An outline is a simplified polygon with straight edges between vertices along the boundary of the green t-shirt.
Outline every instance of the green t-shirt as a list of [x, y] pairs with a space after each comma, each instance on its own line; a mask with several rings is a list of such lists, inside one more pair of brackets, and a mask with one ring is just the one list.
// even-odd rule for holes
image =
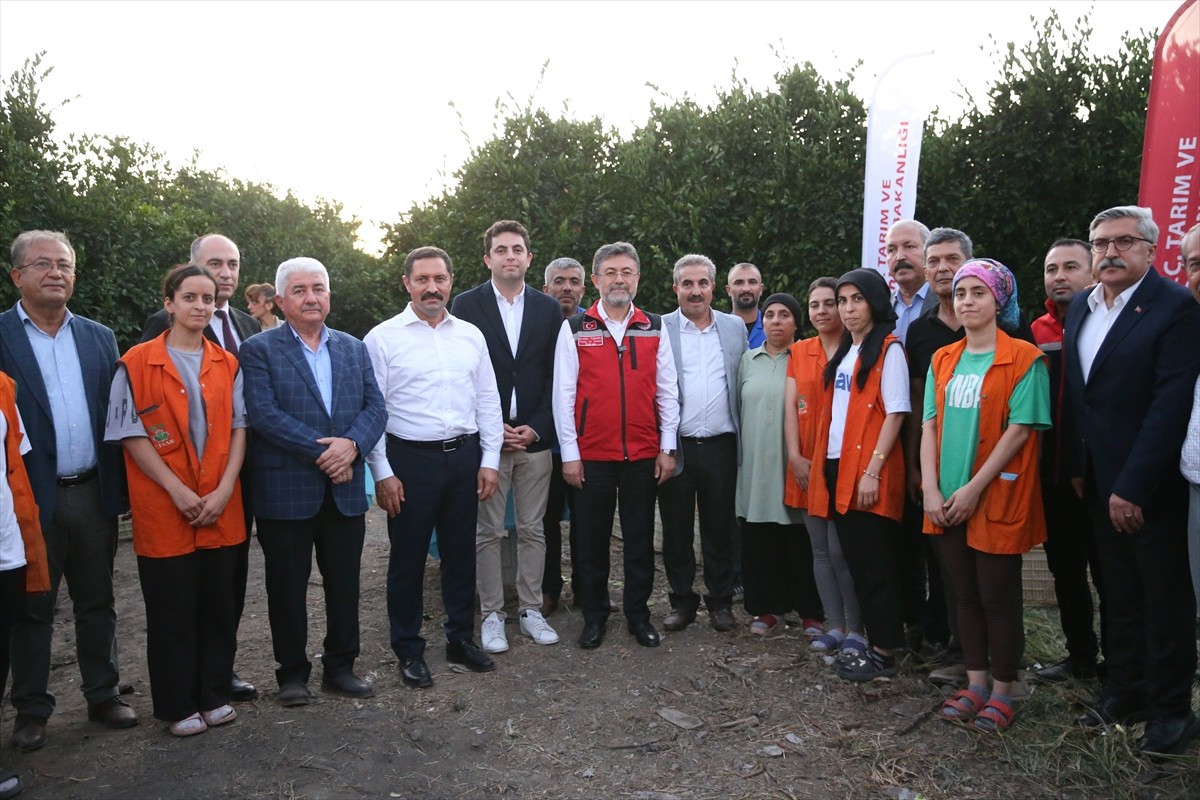
[[[975, 461], [979, 430], [979, 404], [984, 375], [993, 363], [994, 352], [973, 354], [964, 350], [946, 389], [944, 413], [939, 421], [942, 436], [939, 469], [939, 487], [944, 497], [948, 497], [968, 482]], [[1009, 423], [1026, 425], [1036, 430], [1044, 430], [1051, 427], [1048, 373], [1044, 359], [1038, 359], [1016, 385], [1009, 400]], [[923, 421], [937, 417], [932, 365], [927, 373]]]

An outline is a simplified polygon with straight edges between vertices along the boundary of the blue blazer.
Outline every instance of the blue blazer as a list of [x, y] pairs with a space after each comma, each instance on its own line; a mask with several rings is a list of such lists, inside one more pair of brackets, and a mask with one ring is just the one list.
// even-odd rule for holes
[[[44, 381], [16, 306], [0, 314], [0, 369], [14, 379], [17, 385], [17, 404], [33, 450], [24, 457], [43, 527], [49, 526], [55, 508], [57, 491], [56, 430]], [[109, 394], [119, 355], [114, 334], [110, 328], [74, 314], [70, 325], [80, 361], [97, 456], [103, 513], [114, 516], [128, 511], [124, 461], [121, 446], [104, 444], [103, 439]]]
[[[528, 448], [530, 452], [544, 450], [557, 443], [552, 411], [553, 362], [558, 333], [563, 321], [561, 306], [550, 297], [526, 284], [524, 291], [524, 306], [516, 356], [512, 353], [504, 324], [499, 312], [492, 283], [488, 281], [461, 294], [454, 299], [451, 312], [455, 317], [474, 324], [484, 335], [495, 374], [505, 423], [511, 425], [530, 425], [540, 438]], [[512, 419], [509, 413], [514, 391], [517, 398], [518, 418]]]
[[1177, 468], [1188, 421], [1193, 390], [1200, 366], [1200, 306], [1184, 287], [1163, 278], [1152, 267], [1110, 329], [1096, 354], [1088, 380], [1084, 381], [1078, 354], [1078, 338], [1084, 319], [1088, 316], [1087, 291], [1076, 296], [1069, 308], [1064, 329], [1065, 390], [1064, 439], [1072, 448], [1072, 476], [1080, 477], [1089, 464], [1102, 500], [1113, 493], [1142, 507], [1149, 519], [1186, 510], [1186, 483]]
[[[248, 420], [256, 435], [247, 456], [250, 464], [251, 510], [256, 517], [285, 520], [314, 518], [323, 504], [329, 479], [314, 463], [326, 448], [315, 441], [327, 437], [346, 437], [354, 440], [363, 455], [372, 449], [384, 432], [388, 412], [363, 342], [345, 333], [330, 329], [328, 342], [333, 376], [332, 416], [326, 412], [314, 375], [290, 326], [285, 323], [244, 340], [239, 352]], [[339, 513], [348, 516], [363, 514], [368, 509], [364, 480], [364, 461], [360, 455], [353, 466], [352, 481], [331, 487]]]

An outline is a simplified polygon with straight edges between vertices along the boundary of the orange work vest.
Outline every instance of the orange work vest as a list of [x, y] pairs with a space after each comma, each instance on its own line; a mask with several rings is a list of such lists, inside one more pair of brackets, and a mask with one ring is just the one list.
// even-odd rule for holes
[[[199, 380], [209, 428], [203, 460], [198, 459], [189, 434], [188, 395], [178, 372], [167, 351], [165, 340], [169, 332], [130, 349], [120, 361], [126, 367], [135, 409], [158, 456], [185, 485], [202, 497], [217, 489], [228, 461], [232, 431], [232, 396], [238, 367], [236, 357], [205, 339]], [[125, 456], [128, 476], [135, 553], [140, 556], [160, 558], [187, 554], [197, 550], [240, 544], [246, 537], [240, 483], [236, 484], [233, 493], [221, 515], [212, 526], [196, 528], [177, 510], [168, 493], [139, 468], [127, 450]]]
[[[858, 390], [856, 376], [852, 382], [839, 465], [838, 482], [834, 495], [836, 512], [843, 514], [850, 510], [863, 511], [899, 521], [903, 515], [905, 471], [901, 445], [898, 437], [879, 473], [881, 477], [878, 499], [870, 508], [857, 507], [857, 484], [873, 455], [886, 415], [881, 388], [883, 365], [889, 348], [901, 345], [895, 335], [889, 334], [885, 339], [879, 358], [869, 372], [865, 386]], [[830, 494], [824, 474], [832, 412], [833, 388], [831, 384], [824, 388], [809, 484], [809, 513], [822, 518], [829, 516]]]
[[[977, 551], [994, 554], [1023, 554], [1047, 539], [1038, 462], [1040, 434], [1033, 430], [1022, 448], [1002, 470], [1002, 477], [997, 477], [984, 490], [975, 513], [968, 519], [966, 531], [967, 545]], [[1026, 342], [1013, 339], [998, 329], [994, 361], [984, 376], [981, 391], [979, 413], [979, 435], [972, 473], [976, 473], [995, 447], [1008, 425], [1009, 409], [1008, 402], [1017, 385], [1036, 361], [1045, 357], [1037, 347]], [[935, 399], [939, 420], [945, 407], [946, 388], [966, 346], [965, 339], [935, 351], [931, 364], [935, 385]], [[922, 528], [926, 533], [939, 534], [943, 531], [926, 517]], [[942, 428], [938, 426], [938, 458], [939, 464], [942, 445]]]
[[[799, 440], [800, 453], [804, 458], [813, 459], [823, 395], [822, 374], [828, 360], [819, 336], [815, 336], [791, 345], [787, 377], [793, 379], [796, 387]], [[808, 509], [808, 492], [799, 485], [789, 464], [786, 473], [784, 503], [790, 508]], [[792, 409], [787, 409], [784, 413], [790, 413]]]
[[22, 438], [15, 401], [16, 392], [15, 383], [8, 375], [0, 372], [0, 411], [7, 421], [7, 431], [4, 442], [6, 457], [6, 477], [13, 497], [14, 511], [25, 550], [26, 570], [25, 593], [39, 593], [49, 591], [51, 587], [46, 549], [40, 523], [39, 512], [20, 450], [20, 445]]

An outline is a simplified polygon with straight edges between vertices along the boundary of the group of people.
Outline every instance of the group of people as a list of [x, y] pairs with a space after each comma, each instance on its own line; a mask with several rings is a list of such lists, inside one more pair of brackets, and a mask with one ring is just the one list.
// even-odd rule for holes
[[[680, 257], [671, 276], [679, 308], [662, 316], [635, 306], [641, 261], [633, 245], [617, 241], [596, 251], [589, 276], [599, 298], [583, 306], [588, 270], [570, 257], [549, 262], [541, 292], [525, 280], [534, 257], [527, 229], [503, 219], [483, 233], [483, 258], [491, 279], [455, 297], [452, 258], [438, 247], [417, 247], [403, 261], [407, 307], [359, 340], [325, 326], [332, 292], [326, 267], [311, 257], [286, 260], [268, 283], [245, 291], [253, 317], [230, 306], [241, 266], [236, 243], [215, 233], [193, 241], [188, 262], [170, 269], [141, 343], [120, 356], [111, 330], [67, 310], [76, 279], [75, 253], [65, 234], [30, 230], [12, 242], [12, 277], [21, 301], [0, 315], [0, 467], [0, 671], [13, 673], [14, 747], [40, 749], [55, 702], [47, 687], [54, 599], [65, 576], [74, 608], [78, 659], [89, 718], [115, 728], [136, 725], [137, 713], [119, 697], [112, 576], [118, 514], [132, 510], [134, 551], [147, 612], [147, 657], [154, 716], [184, 737], [237, 719], [233, 701], [258, 695], [234, 670], [252, 528], [261, 544], [280, 704], [310, 702], [306, 596], [314, 551], [325, 597], [322, 689], [357, 698], [375, 690], [353, 672], [359, 652], [359, 578], [370, 466], [391, 543], [386, 589], [390, 639], [406, 685], [431, 686], [422, 630], [425, 557], [436, 529], [447, 660], [483, 673], [509, 648], [500, 550], [505, 536], [515, 536], [518, 631], [539, 646], [560, 641], [549, 620], [563, 597], [561, 521], [568, 515], [573, 599], [583, 618], [579, 647], [600, 647], [607, 633], [612, 526], [620, 518], [624, 569], [621, 609], [631, 636], [646, 648], [662, 642], [647, 605], [654, 581], [654, 506], [661, 513], [663, 566], [669, 585], [668, 633], [687, 629], [703, 605], [716, 631], [735, 628], [734, 600], [741, 594], [753, 634], [778, 634], [794, 611], [814, 651], [830, 653], [835, 674], [852, 681], [895, 675], [898, 649], [939, 649], [958, 691], [938, 709], [942, 718], [996, 732], [1013, 724], [1013, 686], [1023, 653], [1021, 555], [1044, 541], [1061, 610], [1068, 657], [1038, 674], [1045, 681], [1094, 677], [1104, 655], [1103, 690], [1080, 724], [1147, 720], [1139, 748], [1151, 753], [1179, 752], [1200, 730], [1190, 706], [1200, 542], [1200, 362], [1200, 328], [1200, 225], [1181, 238], [1192, 294], [1152, 269], [1158, 230], [1147, 209], [1124, 205], [1096, 215], [1087, 241], [1060, 239], [1045, 256], [1046, 314], [1030, 325], [1020, 310], [1014, 273], [996, 260], [975, 258], [966, 233], [903, 220], [880, 243], [895, 289], [873, 268], [815, 279], [803, 300], [815, 335], [801, 340], [805, 311], [791, 293], [763, 295], [763, 273], [749, 262], [731, 267], [726, 287], [734, 313], [713, 309], [717, 266], [703, 254]], [[1101, 598], [1102, 637], [1093, 632], [1089, 566]], [[696, 592], [695, 522], [698, 518], [704, 594]], [[1193, 574], [1188, 569], [1189, 480]]]

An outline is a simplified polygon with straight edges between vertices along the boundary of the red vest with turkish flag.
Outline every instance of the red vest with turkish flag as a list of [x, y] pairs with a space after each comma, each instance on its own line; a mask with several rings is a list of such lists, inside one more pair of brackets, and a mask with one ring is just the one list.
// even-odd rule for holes
[[615, 342], [600, 314], [598, 301], [584, 313], [570, 317], [569, 324], [578, 355], [579, 369], [575, 406], [575, 422], [581, 458], [586, 461], [630, 461], [656, 458], [660, 439], [656, 401], [657, 389], [656, 376], [657, 355], [661, 332], [661, 317], [634, 307], [620, 348]]

